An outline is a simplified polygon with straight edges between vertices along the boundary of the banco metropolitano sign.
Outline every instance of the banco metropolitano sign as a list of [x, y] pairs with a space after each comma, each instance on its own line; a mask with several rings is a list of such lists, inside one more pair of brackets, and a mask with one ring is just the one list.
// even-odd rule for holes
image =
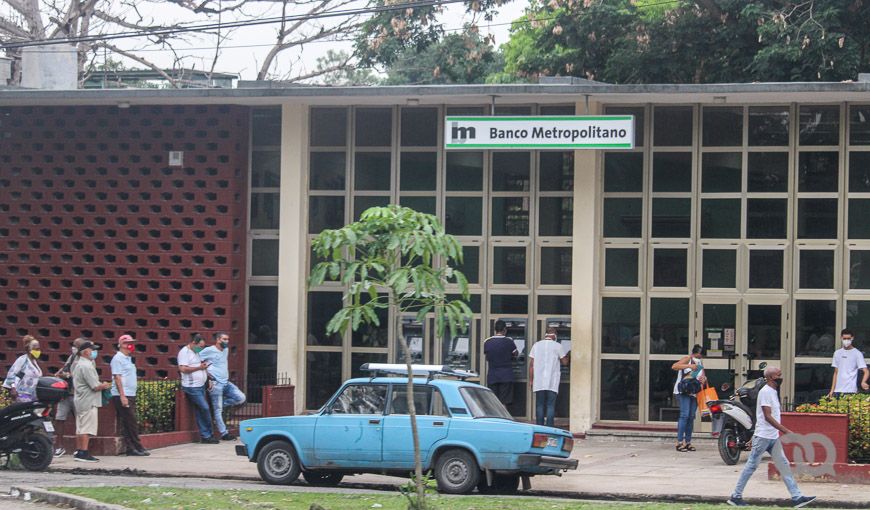
[[634, 115], [614, 115], [612, 116], [537, 116], [515, 117], [479, 116], [446, 116], [444, 132], [445, 149], [633, 149], [634, 139]]

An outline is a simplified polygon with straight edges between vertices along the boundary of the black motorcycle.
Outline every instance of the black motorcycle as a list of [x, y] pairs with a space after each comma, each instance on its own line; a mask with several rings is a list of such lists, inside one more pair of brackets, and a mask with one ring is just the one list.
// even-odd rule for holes
[[756, 422], [756, 406], [758, 393], [766, 383], [764, 377], [748, 381], [742, 386], [736, 390], [735, 394], [728, 400], [719, 400], [707, 402], [712, 416], [714, 437], [718, 432], [718, 447], [721, 458], [729, 465], [733, 465], [738, 462], [742, 451], [750, 451]]
[[50, 419], [51, 406], [68, 396], [68, 384], [61, 379], [54, 377], [40, 377], [37, 386], [37, 400], [30, 402], [14, 403], [0, 410], [0, 458], [5, 458], [7, 464], [11, 454], [17, 454], [21, 463], [26, 469], [34, 471], [43, 471], [51, 464], [53, 457], [53, 437], [54, 429]]

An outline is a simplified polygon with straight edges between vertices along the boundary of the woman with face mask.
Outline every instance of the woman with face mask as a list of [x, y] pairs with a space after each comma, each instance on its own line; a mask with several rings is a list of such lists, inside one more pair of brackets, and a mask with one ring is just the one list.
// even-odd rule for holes
[[25, 352], [17, 359], [9, 371], [3, 385], [17, 402], [30, 402], [36, 400], [36, 387], [39, 379], [43, 373], [38, 361], [41, 354], [39, 341], [32, 336], [27, 335], [22, 338], [23, 347]]

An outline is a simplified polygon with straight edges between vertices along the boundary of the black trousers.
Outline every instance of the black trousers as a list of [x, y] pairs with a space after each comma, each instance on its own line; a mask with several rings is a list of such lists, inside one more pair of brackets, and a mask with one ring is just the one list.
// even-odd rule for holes
[[506, 406], [510, 406], [513, 402], [514, 386], [512, 382], [504, 382], [502, 383], [493, 383], [489, 385], [490, 389], [494, 392], [497, 398]]
[[121, 433], [127, 452], [144, 450], [139, 437], [139, 428], [136, 413], [136, 397], [127, 397], [129, 404], [128, 408], [123, 406], [119, 396], [112, 396], [112, 402], [119, 419]]

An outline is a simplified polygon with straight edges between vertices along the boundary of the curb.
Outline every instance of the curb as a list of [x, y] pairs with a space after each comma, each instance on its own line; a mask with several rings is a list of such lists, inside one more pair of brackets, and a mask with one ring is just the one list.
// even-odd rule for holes
[[104, 503], [90, 498], [32, 487], [26, 486], [13, 486], [10, 490], [10, 495], [26, 501], [30, 501], [39, 500], [54, 505], [63, 505], [80, 510], [131, 510], [127, 507], [117, 505]]

